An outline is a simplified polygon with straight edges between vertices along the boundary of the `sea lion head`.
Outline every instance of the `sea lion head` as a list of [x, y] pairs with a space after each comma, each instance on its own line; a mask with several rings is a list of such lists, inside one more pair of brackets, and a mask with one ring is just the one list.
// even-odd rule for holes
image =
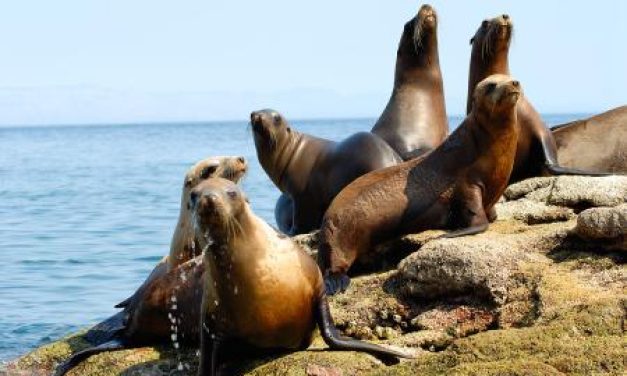
[[250, 122], [252, 129], [258, 160], [268, 175], [276, 185], [282, 189], [283, 185], [282, 180], [291, 161], [301, 136], [299, 133], [292, 130], [287, 121], [279, 112], [269, 109], [252, 112], [250, 116], [251, 120]]
[[426, 4], [422, 5], [415, 17], [414, 17], [405, 24], [397, 52], [397, 57], [409, 59], [414, 59], [419, 58], [425, 54], [424, 50], [432, 43], [437, 43], [436, 36], [438, 20], [436, 10], [431, 6]]
[[242, 231], [241, 220], [247, 209], [247, 198], [238, 186], [232, 181], [221, 178], [212, 178], [201, 182], [191, 191], [190, 198], [190, 205], [193, 211], [194, 223], [197, 235], [208, 243], [212, 243], [219, 240], [223, 243], [227, 242]]
[[508, 52], [513, 33], [513, 24], [512, 19], [506, 14], [504, 14], [494, 18], [484, 20], [476, 32], [474, 36], [470, 39], [470, 43], [473, 47], [473, 54], [476, 53], [480, 55], [482, 60], [486, 60], [500, 51]]
[[265, 109], [257, 111], [253, 111], [250, 116], [252, 129], [255, 142], [257, 149], [268, 149], [273, 150], [278, 148], [281, 146], [282, 142], [291, 132], [291, 128], [283, 116], [277, 111], [270, 109]]
[[481, 113], [485, 115], [489, 118], [496, 117], [500, 114], [508, 114], [513, 113], [517, 102], [522, 94], [522, 89], [519, 82], [510, 76], [500, 74], [496, 74], [488, 77], [481, 81], [477, 86], [473, 94], [473, 111]]
[[247, 162], [245, 158], [241, 156], [217, 156], [204, 159], [193, 165], [186, 173], [184, 184], [186, 188], [193, 188], [200, 182], [207, 179], [217, 177], [225, 178], [234, 182], [238, 183], [245, 174], [247, 170]]

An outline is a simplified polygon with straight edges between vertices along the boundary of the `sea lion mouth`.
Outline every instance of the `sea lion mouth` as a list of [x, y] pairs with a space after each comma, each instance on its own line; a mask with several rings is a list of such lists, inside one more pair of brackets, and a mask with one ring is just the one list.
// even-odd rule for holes
[[414, 24], [414, 28], [413, 39], [414, 45], [416, 52], [422, 47], [424, 35], [427, 31], [431, 32], [436, 28], [437, 22], [437, 17], [435, 11], [428, 5], [424, 5], [419, 11], [415, 19]]

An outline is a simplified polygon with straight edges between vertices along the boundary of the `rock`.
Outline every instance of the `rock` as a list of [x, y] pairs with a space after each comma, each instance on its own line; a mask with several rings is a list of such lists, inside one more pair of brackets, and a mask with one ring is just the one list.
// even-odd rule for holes
[[524, 252], [503, 236], [489, 239], [480, 235], [475, 237], [467, 237], [455, 239], [443, 239], [431, 242], [415, 253], [403, 260], [398, 267], [400, 277], [404, 282], [403, 292], [408, 295], [422, 298], [431, 299], [442, 296], [458, 295], [470, 293], [482, 297], [486, 297], [499, 305], [505, 302], [507, 295], [507, 282], [511, 274], [515, 272], [520, 262], [530, 260]]
[[616, 175], [604, 177], [566, 176], [533, 178], [511, 185], [505, 190], [504, 195], [509, 201], [524, 197], [531, 200], [551, 205], [564, 206], [580, 210], [592, 207], [611, 206], [617, 206], [627, 201], [627, 176]]
[[307, 253], [311, 255], [315, 258], [317, 256], [317, 252], [319, 241], [318, 234], [319, 236], [319, 231], [317, 230], [310, 233], [306, 234], [297, 235], [291, 238], [293, 241], [301, 246]]
[[531, 225], [535, 224], [548, 223], [560, 221], [566, 221], [575, 217], [575, 215], [572, 209], [558, 206], [550, 205], [523, 198], [523, 199], [501, 203], [496, 205], [497, 216], [499, 220], [513, 219], [518, 220]]
[[342, 376], [343, 374], [341, 370], [337, 368], [331, 367], [323, 367], [315, 364], [311, 364], [307, 366], [306, 373], [307, 376]]
[[593, 208], [585, 210], [578, 215], [575, 231], [579, 236], [588, 239], [613, 239], [624, 238], [627, 234], [627, 203], [613, 207]]

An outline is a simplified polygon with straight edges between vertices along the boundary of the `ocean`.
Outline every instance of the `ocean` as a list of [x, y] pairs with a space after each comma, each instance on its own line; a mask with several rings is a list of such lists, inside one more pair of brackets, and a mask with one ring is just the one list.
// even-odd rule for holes
[[[10, 360], [34, 348], [101, 321], [117, 311], [112, 306], [131, 295], [156, 264], [168, 252], [172, 233], [178, 218], [183, 177], [188, 167], [203, 158], [216, 155], [242, 155], [249, 161], [249, 171], [242, 184], [255, 212], [270, 223], [274, 224], [273, 209], [279, 193], [258, 164], [250, 128], [245, 122], [16, 127], [0, 127], [0, 361]], [[292, 126], [299, 131], [338, 141], [354, 132], [370, 130], [374, 119], [294, 121]], [[582, 114], [545, 116], [545, 121], [552, 125], [574, 120]], [[461, 118], [451, 118], [451, 128], [456, 127]]]

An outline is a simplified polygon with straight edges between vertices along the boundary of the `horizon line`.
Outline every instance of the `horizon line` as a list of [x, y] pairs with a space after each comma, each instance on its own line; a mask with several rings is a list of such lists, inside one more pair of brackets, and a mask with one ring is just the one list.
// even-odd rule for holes
[[[41, 128], [54, 127], [58, 128], [81, 127], [111, 127], [120, 126], [171, 125], [183, 125], [223, 123], [247, 123], [248, 119], [241, 119], [198, 120], [155, 120], [127, 121], [101, 122], [78, 122], [40, 123], [24, 123], [18, 124], [12, 123], [0, 124], [0, 129], [31, 128]], [[376, 120], [376, 116], [341, 116], [339, 117], [321, 117], [301, 118], [297, 117], [289, 120], [291, 122], [316, 122], [333, 121], [366, 120]], [[549, 112], [540, 114], [544, 117], [561, 116], [591, 116], [592, 112]], [[464, 118], [466, 114], [454, 114], [446, 116], [449, 118]]]

